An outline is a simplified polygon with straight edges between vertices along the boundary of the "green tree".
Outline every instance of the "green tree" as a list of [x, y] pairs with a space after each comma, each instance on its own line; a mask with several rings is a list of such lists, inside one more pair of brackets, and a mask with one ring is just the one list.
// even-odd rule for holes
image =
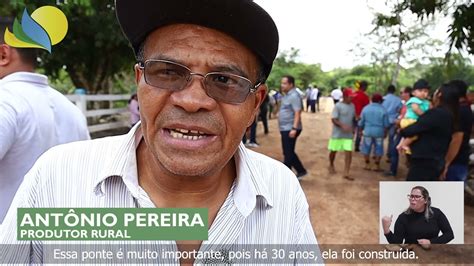
[[474, 68], [471, 61], [467, 58], [465, 58], [458, 54], [454, 54], [447, 58], [433, 58], [430, 64], [426, 66], [423, 75], [423, 77], [427, 79], [433, 88], [437, 88], [444, 83], [450, 80], [456, 79], [460, 79], [465, 81], [469, 84], [474, 84]]
[[426, 60], [425, 56], [419, 55], [428, 55], [439, 51], [441, 42], [433, 39], [427, 34], [426, 29], [434, 25], [434, 19], [426, 20], [420, 22], [416, 21], [416, 17], [407, 10], [396, 8], [401, 5], [403, 0], [386, 0], [384, 4], [395, 12], [391, 13], [377, 11], [368, 3], [368, 7], [374, 12], [373, 30], [365, 35], [353, 50], [362, 58], [368, 58], [371, 62], [375, 77], [373, 81], [379, 87], [384, 87], [390, 84], [398, 85], [398, 80], [402, 71], [417, 62]]
[[393, 7], [391, 13], [396, 14], [402, 10], [408, 10], [414, 14], [422, 21], [427, 18], [439, 15], [444, 16], [449, 16], [451, 13], [451, 22], [449, 27], [450, 49], [454, 47], [460, 50], [466, 50], [469, 54], [474, 54], [474, 5], [472, 1], [456, 0], [403, 0], [400, 4]]
[[69, 24], [68, 32], [64, 40], [56, 46], [54, 46], [51, 54], [42, 51], [40, 66], [46, 74], [54, 79], [63, 79], [62, 72], [66, 70], [74, 86], [88, 89], [88, 93], [110, 93], [115, 75], [126, 70], [131, 71], [134, 61], [133, 54], [126, 40], [121, 31], [115, 16], [114, 0], [59, 0], [55, 1], [49, 0], [9, 0], [9, 4], [0, 6], [0, 16], [19, 16], [25, 7], [30, 14], [38, 7], [46, 5], [55, 5], [65, 13]]
[[267, 81], [267, 86], [271, 89], [278, 89], [280, 86], [280, 82], [283, 75], [291, 75], [295, 77], [296, 81], [296, 86], [302, 89], [306, 88], [311, 84], [320, 87], [329, 87], [329, 76], [321, 70], [321, 64], [307, 64], [298, 62], [299, 50], [293, 48], [289, 51], [282, 51], [277, 57], [273, 65], [272, 71]]

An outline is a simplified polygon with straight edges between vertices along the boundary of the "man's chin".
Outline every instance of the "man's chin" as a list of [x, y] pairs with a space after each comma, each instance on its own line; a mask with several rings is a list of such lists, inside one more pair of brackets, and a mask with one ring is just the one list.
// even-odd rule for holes
[[210, 168], [200, 167], [192, 167], [172, 166], [165, 166], [168, 172], [169, 172], [174, 175], [182, 177], [190, 177], [190, 178], [195, 177], [199, 177], [210, 176], [211, 174], [215, 172], [215, 168], [209, 169]]
[[192, 156], [184, 158], [180, 156], [165, 159], [160, 161], [161, 165], [170, 173], [174, 175], [179, 176], [194, 177], [207, 176], [211, 175], [215, 173], [217, 169], [220, 169], [224, 166], [220, 166], [220, 163], [213, 160], [209, 160], [204, 158], [200, 158], [192, 159]]

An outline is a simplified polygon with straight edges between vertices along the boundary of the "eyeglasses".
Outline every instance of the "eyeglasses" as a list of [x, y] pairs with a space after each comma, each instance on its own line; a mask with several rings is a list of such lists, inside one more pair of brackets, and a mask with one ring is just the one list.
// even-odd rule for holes
[[408, 194], [407, 197], [409, 199], [419, 200], [424, 197], [421, 195], [416, 195]]
[[202, 83], [208, 96], [216, 100], [232, 104], [238, 104], [244, 102], [250, 93], [254, 93], [261, 84], [261, 81], [255, 85], [247, 78], [234, 74], [222, 72], [210, 72], [206, 74], [194, 73], [186, 66], [171, 61], [163, 60], [150, 59], [143, 62], [139, 62], [139, 68], [144, 71], [145, 82], [149, 85], [158, 88], [173, 91], [179, 91], [185, 88], [192, 80], [193, 75], [201, 76], [203, 78]]

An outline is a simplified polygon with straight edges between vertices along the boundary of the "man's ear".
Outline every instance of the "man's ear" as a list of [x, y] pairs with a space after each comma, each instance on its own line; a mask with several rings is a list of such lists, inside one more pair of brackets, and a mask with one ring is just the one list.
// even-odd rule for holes
[[143, 72], [138, 63], [137, 64], [136, 63], [134, 67], [135, 73], [135, 80], [137, 85], [138, 85], [141, 79]]
[[260, 106], [267, 95], [267, 86], [264, 84], [263, 84], [258, 87], [256, 92], [255, 93], [254, 104], [253, 109], [254, 107], [252, 118], [254, 119], [250, 119], [248, 123], [247, 127], [250, 127], [255, 119], [256, 119], [256, 115], [258, 114]]
[[266, 84], [263, 84], [258, 87], [256, 92], [255, 93], [255, 112], [259, 112], [258, 111], [260, 107], [266, 96], [267, 97], [268, 90], [268, 86], [267, 88]]
[[13, 49], [9, 46], [5, 44], [0, 44], [0, 66], [5, 66], [11, 63], [13, 54]]

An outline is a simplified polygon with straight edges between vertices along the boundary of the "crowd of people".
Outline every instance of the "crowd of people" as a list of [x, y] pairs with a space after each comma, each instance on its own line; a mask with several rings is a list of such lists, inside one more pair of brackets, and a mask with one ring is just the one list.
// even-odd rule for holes
[[[355, 89], [338, 87], [329, 93], [335, 104], [331, 116], [333, 128], [328, 144], [329, 156], [329, 174], [336, 173], [335, 159], [338, 152], [344, 152], [344, 162], [343, 177], [349, 180], [356, 179], [350, 173], [353, 152], [359, 152], [363, 155], [365, 163], [363, 169], [378, 172], [386, 176], [396, 177], [399, 172], [400, 158], [405, 158], [404, 166], [408, 168], [407, 181], [431, 181], [438, 180], [461, 181], [467, 180], [470, 150], [469, 141], [471, 134], [473, 117], [467, 95], [468, 84], [461, 80], [452, 80], [437, 88], [432, 88], [426, 80], [420, 79], [411, 86], [402, 87], [398, 92], [394, 84], [386, 87], [386, 94], [374, 93], [369, 96], [367, 92], [369, 85], [366, 81], [357, 82]], [[310, 85], [304, 94], [296, 86], [294, 77], [288, 75], [282, 77], [280, 90], [273, 90], [268, 93], [258, 115], [244, 137], [244, 142], [248, 148], [259, 147], [256, 138], [257, 124], [261, 120], [264, 126], [264, 133], [268, 134], [268, 119], [277, 114], [285, 165], [294, 170], [299, 180], [308, 173], [295, 151], [297, 139], [302, 130], [301, 113], [305, 109], [304, 100], [306, 104], [306, 112], [319, 112], [319, 100], [322, 94], [317, 86]], [[386, 170], [380, 165], [384, 157], [389, 166]]]
[[[396, 96], [396, 88], [392, 85], [388, 86], [386, 96], [374, 92], [370, 99], [366, 92], [368, 85], [366, 81], [361, 82], [359, 88], [356, 92], [349, 88], [344, 89], [342, 101], [338, 101], [332, 113], [333, 132], [328, 147], [330, 151], [330, 171], [334, 172], [334, 161], [335, 153], [339, 151], [346, 151], [346, 167], [344, 171], [344, 178], [355, 180], [349, 174], [351, 151], [360, 152], [365, 156], [365, 170], [383, 171], [380, 166], [380, 162], [384, 154], [384, 139], [388, 140], [386, 155], [387, 160], [390, 164], [390, 168], [384, 174], [388, 176], [396, 176], [398, 172], [398, 167], [400, 155], [405, 156], [408, 168], [407, 181], [432, 181], [439, 180], [462, 181], [467, 180], [470, 149], [469, 142], [472, 128], [473, 116], [467, 96], [467, 84], [461, 80], [452, 80], [433, 90], [425, 79], [420, 79], [411, 87], [405, 87], [400, 90], [400, 96]], [[370, 164], [373, 157], [374, 166]], [[352, 143], [354, 138], [354, 150]]]
[[[278, 31], [272, 17], [252, 1], [205, 1], [200, 5], [158, 1], [141, 1], [140, 5], [127, 0], [116, 0], [114, 9], [119, 23], [136, 56], [134, 65], [137, 93], [129, 101], [132, 127], [126, 135], [90, 140], [86, 118], [68, 99], [50, 87], [46, 76], [35, 73], [36, 54], [31, 50], [13, 47], [0, 40], [0, 253], [23, 263], [40, 263], [51, 254], [42, 241], [23, 241], [17, 245], [19, 208], [57, 208], [61, 207], [118, 208], [206, 208], [209, 228], [206, 244], [213, 246], [224, 244], [231, 246], [277, 244], [298, 246], [313, 245], [320, 260], [318, 243], [309, 214], [309, 205], [298, 181], [309, 174], [296, 152], [297, 141], [303, 130], [302, 115], [306, 99], [306, 110], [312, 114], [318, 112], [321, 92], [317, 86], [310, 86], [305, 93], [298, 88], [292, 75], [281, 76], [280, 91], [270, 94], [265, 84], [278, 51]], [[473, 116], [467, 96], [467, 84], [460, 80], [453, 80], [433, 89], [426, 80], [420, 79], [411, 87], [404, 87], [396, 97], [396, 86], [389, 85], [385, 97], [378, 93], [368, 96], [369, 83], [363, 80], [354, 88], [337, 89], [331, 92], [335, 105], [331, 115], [333, 130], [328, 143], [330, 174], [337, 171], [335, 161], [338, 151], [345, 154], [343, 177], [348, 180], [356, 180], [350, 172], [353, 151], [363, 153], [366, 170], [382, 172], [381, 160], [385, 154], [391, 166], [385, 175], [396, 176], [401, 155], [406, 157], [409, 170], [406, 179], [412, 181], [454, 180], [465, 181], [468, 173], [469, 147]], [[277, 112], [283, 157], [283, 164], [244, 147], [258, 147], [256, 130], [259, 120], [264, 124], [264, 134], [269, 134], [268, 119]], [[434, 210], [436, 219], [445, 224], [443, 214], [430, 206], [429, 193], [418, 186], [408, 197], [413, 200], [427, 199], [411, 209], [416, 212]], [[384, 219], [384, 232], [389, 242], [414, 242], [418, 236], [405, 235], [390, 231], [391, 219]], [[174, 240], [171, 249], [189, 252], [199, 250], [203, 241], [197, 240]], [[12, 21], [7, 25], [0, 24], [0, 33], [13, 26]], [[453, 237], [447, 233], [438, 243], [448, 242]], [[384, 141], [387, 137], [388, 147], [384, 153]], [[180, 262], [194, 263], [194, 258]], [[400, 219], [399, 228], [406, 221]]]
[[305, 108], [303, 101], [306, 101], [306, 112], [316, 113], [320, 111], [320, 99], [322, 95], [318, 87], [311, 84], [304, 92], [296, 86], [296, 81], [294, 77], [290, 75], [286, 75], [282, 77], [279, 89], [270, 91], [266, 94], [259, 111], [250, 127], [248, 129], [242, 140], [246, 147], [251, 148], [255, 148], [259, 147], [257, 140], [257, 126], [259, 121], [262, 122], [265, 136], [269, 133], [268, 120], [272, 118], [272, 115], [278, 117], [278, 123], [281, 139], [281, 143], [284, 157], [283, 161], [286, 166], [296, 171], [296, 175], [298, 179], [302, 179], [308, 173], [295, 151], [297, 140], [302, 131], [302, 123], [301, 114]]

